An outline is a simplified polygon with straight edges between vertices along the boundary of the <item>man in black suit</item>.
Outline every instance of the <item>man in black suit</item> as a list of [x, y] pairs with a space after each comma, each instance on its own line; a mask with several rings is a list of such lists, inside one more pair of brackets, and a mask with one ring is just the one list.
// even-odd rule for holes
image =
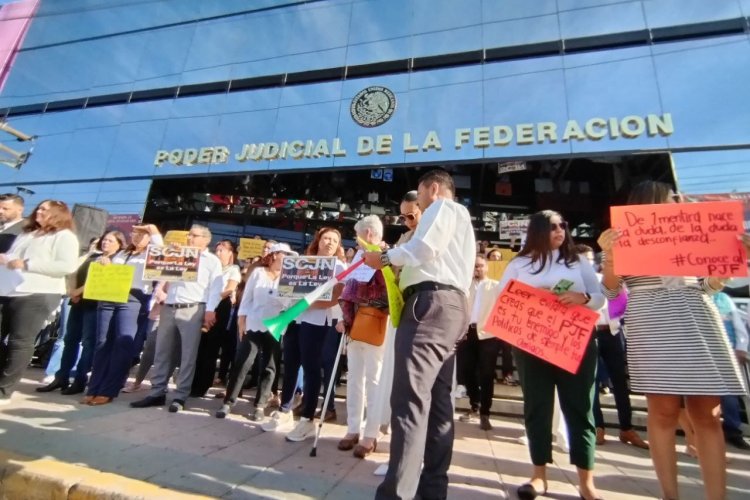
[[21, 196], [13, 194], [8, 193], [4, 194], [0, 194], [0, 253], [6, 253], [12, 245], [16, 237], [22, 230], [24, 226], [23, 222], [24, 200]]

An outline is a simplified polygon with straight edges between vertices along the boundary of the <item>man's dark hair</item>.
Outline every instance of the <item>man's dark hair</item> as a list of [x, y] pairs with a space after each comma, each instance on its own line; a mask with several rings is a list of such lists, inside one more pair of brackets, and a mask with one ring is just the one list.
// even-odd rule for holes
[[5, 201], [11, 201], [23, 207], [24, 205], [24, 199], [20, 196], [16, 194], [8, 193], [3, 193], [5, 194], [0, 194], [0, 202]]
[[451, 194], [455, 195], [455, 185], [453, 180], [449, 173], [441, 169], [435, 169], [426, 173], [420, 177], [418, 184], [422, 184], [429, 185], [433, 183], [437, 183], [444, 188], [450, 190]]
[[579, 243], [580, 244], [575, 244], [574, 248], [576, 253], [580, 255], [584, 254], [589, 253], [589, 252], [594, 253], [594, 251], [592, 247], [588, 245]]
[[416, 189], [411, 191], [407, 192], [404, 196], [402, 200], [402, 202], [417, 202], [418, 197]]

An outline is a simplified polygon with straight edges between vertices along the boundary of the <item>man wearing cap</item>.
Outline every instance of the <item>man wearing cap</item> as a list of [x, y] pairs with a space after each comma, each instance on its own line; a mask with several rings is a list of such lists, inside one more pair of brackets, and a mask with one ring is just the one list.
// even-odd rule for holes
[[405, 304], [395, 341], [394, 380], [400, 381], [391, 394], [392, 418], [392, 436], [388, 471], [376, 494], [376, 499], [443, 498], [447, 496], [448, 478], [447, 473], [451, 460], [454, 432], [451, 392], [453, 377], [455, 344], [467, 329], [469, 321], [468, 292], [472, 279], [476, 244], [470, 214], [466, 208], [453, 201], [455, 190], [453, 180], [446, 171], [433, 170], [420, 177], [418, 189], [418, 204], [423, 213], [412, 239], [403, 245], [383, 253], [369, 252], [365, 254], [365, 265], [378, 269], [389, 265], [402, 266], [399, 285], [403, 293]]
[[184, 409], [186, 399], [190, 392], [195, 369], [195, 365], [202, 327], [210, 328], [215, 321], [215, 309], [220, 301], [223, 288], [222, 265], [219, 259], [207, 250], [212, 238], [209, 228], [196, 224], [191, 227], [187, 237], [187, 246], [200, 248], [200, 254], [196, 282], [174, 282], [169, 285], [167, 298], [160, 314], [154, 363], [155, 372], [151, 379], [152, 391], [146, 398], [130, 403], [131, 407], [138, 408], [165, 405], [169, 381], [177, 361], [174, 357], [177, 341], [181, 347], [180, 366], [176, 388], [169, 412], [173, 413]]

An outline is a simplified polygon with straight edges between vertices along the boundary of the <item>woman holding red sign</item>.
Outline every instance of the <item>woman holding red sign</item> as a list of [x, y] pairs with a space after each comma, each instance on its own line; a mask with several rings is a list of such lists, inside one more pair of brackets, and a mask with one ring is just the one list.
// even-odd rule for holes
[[[598, 241], [604, 253], [602, 285], [606, 296], [614, 298], [625, 285], [629, 291], [629, 301], [625, 321], [628, 344], [627, 357], [632, 391], [646, 393], [648, 409], [648, 433], [652, 459], [662, 490], [663, 498], [678, 499], [676, 442], [675, 438], [681, 403], [684, 397], [688, 415], [695, 430], [695, 439], [704, 485], [705, 497], [712, 499], [725, 498], [726, 489], [725, 443], [720, 420], [720, 396], [743, 395], [745, 391], [740, 370], [727, 338], [721, 318], [709, 295], [722, 290], [724, 280], [717, 278], [642, 276], [617, 276], [614, 271], [613, 249], [621, 234], [617, 228], [604, 231]], [[667, 184], [646, 180], [632, 189], [628, 205], [669, 203], [683, 201]], [[747, 245], [749, 239], [745, 235], [743, 243]]]
[[[534, 467], [531, 479], [516, 490], [520, 499], [532, 499], [547, 492], [546, 464], [552, 463], [552, 426], [555, 389], [557, 391], [561, 408], [569, 429], [571, 463], [577, 466], [581, 497], [590, 500], [597, 498], [593, 477], [595, 442], [595, 426], [592, 412], [597, 361], [597, 351], [595, 340], [589, 336], [588, 344], [577, 372], [573, 374], [538, 357], [514, 347], [513, 351], [524, 397], [524, 419], [531, 457]], [[557, 212], [546, 210], [530, 216], [525, 245], [509, 264], [498, 285], [498, 290], [503, 290], [508, 282], [513, 279], [534, 287], [557, 292], [559, 302], [569, 307], [584, 306], [596, 311], [605, 306], [605, 299], [600, 290], [598, 279], [590, 263], [577, 255], [567, 224]]]

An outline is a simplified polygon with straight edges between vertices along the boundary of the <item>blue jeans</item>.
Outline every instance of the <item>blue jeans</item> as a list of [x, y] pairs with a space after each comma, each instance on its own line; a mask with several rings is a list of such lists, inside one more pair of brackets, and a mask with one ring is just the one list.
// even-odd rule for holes
[[91, 396], [104, 396], [113, 398], [118, 395], [125, 382], [134, 357], [135, 339], [139, 329], [145, 329], [148, 321], [148, 305], [150, 296], [137, 289], [132, 289], [127, 303], [122, 304], [109, 302], [101, 302], [98, 309], [98, 318], [97, 347], [95, 351], [92, 374], [87, 393]]
[[301, 365], [299, 335], [300, 324], [292, 322], [288, 327], [282, 338], [283, 370], [281, 405], [280, 411], [284, 412], [288, 412], [291, 408], [293, 397], [297, 389], [299, 376]]
[[318, 405], [318, 400], [321, 389], [321, 371], [323, 367], [323, 350], [330, 325], [318, 325], [302, 322], [299, 326], [299, 337], [300, 357], [302, 366], [305, 372], [303, 408], [301, 416], [309, 419], [313, 419]]
[[720, 400], [721, 410], [723, 418], [723, 427], [725, 434], [729, 437], [738, 436], [742, 436], [740, 410], [740, 397], [731, 395], [733, 396], [721, 396]]
[[75, 383], [82, 386], [86, 385], [88, 373], [92, 366], [97, 335], [97, 309], [92, 307], [72, 304], [69, 311], [60, 366], [55, 374], [56, 380], [67, 381], [75, 365]]
[[69, 315], [70, 303], [68, 298], [66, 298], [63, 303], [60, 312], [58, 332], [58, 337], [52, 349], [48, 363], [45, 369], [45, 375], [53, 377], [60, 368], [61, 364], [62, 355], [64, 347], [64, 339], [68, 315]]

